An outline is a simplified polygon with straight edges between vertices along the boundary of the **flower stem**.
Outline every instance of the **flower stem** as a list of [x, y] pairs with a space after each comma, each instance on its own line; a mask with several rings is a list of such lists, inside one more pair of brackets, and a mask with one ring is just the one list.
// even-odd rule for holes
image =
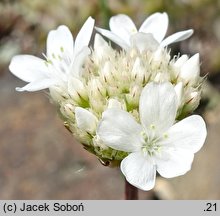
[[138, 200], [138, 189], [132, 185], [125, 179], [125, 200]]

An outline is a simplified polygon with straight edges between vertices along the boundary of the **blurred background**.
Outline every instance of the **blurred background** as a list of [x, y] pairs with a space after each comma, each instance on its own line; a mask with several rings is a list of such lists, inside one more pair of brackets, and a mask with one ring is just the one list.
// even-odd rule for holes
[[170, 20], [168, 34], [191, 28], [195, 30], [194, 35], [186, 41], [172, 45], [173, 54], [184, 53], [192, 55], [199, 52], [201, 56], [201, 75], [208, 75], [200, 107], [196, 112], [202, 115], [207, 123], [208, 135], [206, 142], [202, 150], [196, 154], [192, 170], [184, 176], [167, 180], [158, 177], [155, 189], [155, 195], [150, 192], [140, 192], [140, 199], [148, 199], [154, 196], [159, 199], [220, 199], [220, 171], [219, 167], [220, 161], [220, 48], [220, 0], [125, 0], [120, 1], [114, 0], [52, 0], [48, 1], [40, 0], [0, 0], [0, 7], [0, 149], [0, 199], [124, 199], [124, 180], [119, 170], [103, 167], [95, 157], [84, 150], [64, 127], [62, 122], [59, 118], [54, 107], [49, 101], [44, 92], [26, 93], [17, 93], [14, 88], [25, 84], [9, 73], [8, 68], [11, 57], [17, 54], [30, 54], [40, 56], [45, 52], [46, 37], [49, 31], [61, 24], [67, 25], [75, 36], [88, 16], [91, 16], [96, 19], [96, 25], [108, 28], [108, 21], [110, 16], [120, 13], [128, 14], [139, 27], [148, 15], [157, 11], [168, 13]]

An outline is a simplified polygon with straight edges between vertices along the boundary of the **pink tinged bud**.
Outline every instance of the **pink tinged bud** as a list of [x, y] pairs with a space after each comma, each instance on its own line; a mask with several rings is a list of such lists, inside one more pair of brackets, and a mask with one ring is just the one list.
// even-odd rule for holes
[[199, 58], [199, 54], [197, 53], [188, 60], [183, 64], [180, 70], [180, 74], [179, 77], [183, 79], [186, 82], [184, 83], [189, 83], [189, 82], [193, 84], [198, 80], [200, 72], [200, 65]]

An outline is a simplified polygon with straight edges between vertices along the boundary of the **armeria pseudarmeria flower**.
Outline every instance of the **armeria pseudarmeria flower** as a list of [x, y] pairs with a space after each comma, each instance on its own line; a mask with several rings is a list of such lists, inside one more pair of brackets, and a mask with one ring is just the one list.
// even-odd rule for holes
[[178, 99], [174, 88], [169, 82], [159, 83], [159, 84], [151, 82], [145, 86], [141, 93], [139, 107], [140, 120], [141, 124], [137, 123], [131, 114], [120, 109], [114, 108], [108, 109], [103, 113], [103, 117], [99, 125], [97, 132], [103, 142], [114, 149], [122, 151], [130, 152], [130, 154], [122, 160], [120, 167], [128, 182], [133, 185], [143, 190], [150, 190], [155, 186], [156, 169], [160, 175], [166, 178], [170, 178], [182, 175], [190, 170], [194, 155], [203, 145], [206, 137], [206, 128], [204, 120], [199, 115], [193, 115], [182, 120], [175, 124], [176, 113], [178, 106]]
[[[105, 119], [108, 112], [115, 109], [120, 110], [128, 116], [132, 115], [135, 120], [140, 124], [142, 120], [141, 114], [140, 95], [143, 95], [143, 89], [151, 83], [159, 83], [154, 86], [166, 85], [163, 83], [170, 83], [175, 91], [175, 112], [172, 113], [173, 122], [181, 120], [193, 112], [199, 104], [202, 87], [203, 78], [200, 77], [200, 67], [199, 54], [195, 54], [190, 58], [186, 55], [171, 57], [165, 45], [185, 39], [192, 34], [192, 30], [187, 31], [175, 34], [162, 41], [167, 29], [168, 22], [166, 13], [156, 13], [145, 21], [142, 28], [146, 30], [146, 33], [139, 32], [135, 33], [134, 42], [125, 47], [127, 49], [119, 50], [113, 49], [109, 43], [104, 40], [100, 34], [96, 33], [93, 47], [89, 48], [88, 46], [93, 29], [94, 21], [92, 18], [88, 18], [78, 35], [74, 45], [72, 36], [67, 27], [62, 26], [57, 29], [50, 32], [47, 41], [47, 54], [45, 61], [35, 57], [26, 55], [15, 56], [11, 61], [9, 68], [14, 75], [29, 83], [22, 88], [17, 88], [18, 91], [35, 91], [48, 88], [51, 98], [58, 108], [59, 113], [64, 122], [65, 127], [76, 137], [86, 150], [96, 155], [103, 164], [113, 166], [118, 165], [128, 157], [132, 151], [127, 151], [127, 149], [114, 148], [97, 130]], [[163, 16], [164, 20], [163, 33], [160, 39], [158, 37], [159, 32], [153, 32], [154, 24], [156, 29], [158, 22]], [[148, 135], [145, 130], [145, 139], [152, 139]], [[148, 33], [153, 36], [142, 38], [143, 34], [149, 35]], [[152, 106], [160, 102], [157, 100]], [[142, 188], [151, 188], [146, 185]], [[155, 87], [156, 92], [160, 87]], [[169, 97], [169, 91], [165, 94]], [[166, 118], [167, 113], [163, 114]], [[165, 117], [163, 121], [167, 121]]]
[[41, 59], [37, 57], [29, 55], [19, 55], [12, 58], [9, 68], [12, 73], [19, 78], [30, 83], [25, 86], [21, 88], [16, 88], [17, 91], [35, 91], [53, 87], [57, 88], [61, 91], [68, 91], [69, 81], [71, 77], [79, 77], [81, 72], [80, 70], [85, 58], [90, 54], [90, 50], [88, 46], [92, 33], [94, 25], [94, 20], [90, 16], [83, 26], [78, 35], [74, 43], [72, 35], [70, 31], [67, 26], [61, 25], [55, 30], [50, 31], [47, 38], [47, 52], [44, 56], [46, 60]]
[[167, 13], [157, 13], [159, 12], [153, 14], [147, 18], [145, 20], [141, 26], [138, 31], [130, 17], [124, 14], [120, 14], [112, 17], [111, 16], [109, 24], [110, 30], [111, 31], [100, 28], [96, 28], [100, 33], [108, 38], [126, 50], [135, 45], [141, 50], [147, 45], [151, 47], [151, 49], [156, 49], [158, 46], [165, 47], [172, 43], [178, 42], [184, 40], [188, 38], [193, 34], [193, 30], [191, 29], [175, 33], [164, 39], [165, 35], [167, 31], [169, 21]]

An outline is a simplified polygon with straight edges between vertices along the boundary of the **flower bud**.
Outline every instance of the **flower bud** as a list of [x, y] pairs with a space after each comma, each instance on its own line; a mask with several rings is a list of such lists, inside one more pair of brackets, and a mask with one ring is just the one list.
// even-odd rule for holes
[[117, 100], [115, 99], [109, 99], [108, 104], [108, 108], [112, 108], [125, 109], [125, 104], [123, 104]]
[[109, 147], [103, 143], [103, 142], [97, 134], [93, 139], [93, 141], [94, 147], [98, 147], [104, 150], [108, 149]]
[[91, 134], [95, 134], [96, 129], [98, 121], [97, 117], [91, 112], [85, 109], [80, 107], [76, 107], [75, 110], [76, 123], [78, 128], [87, 132]]
[[169, 81], [169, 77], [168, 74], [160, 72], [158, 72], [155, 77], [154, 80], [154, 82], [159, 82], [157, 83]]
[[93, 98], [98, 100], [99, 99], [105, 97], [106, 97], [106, 89], [103, 85], [99, 80], [100, 79], [93, 79], [89, 81], [88, 86], [89, 90], [89, 94], [90, 98], [93, 97]]
[[86, 89], [86, 88], [83, 83], [83, 82], [76, 78], [72, 77], [69, 79], [68, 86], [68, 91], [69, 95], [73, 98], [73, 100], [79, 104], [82, 104], [86, 102], [87, 100], [88, 102], [88, 95]]
[[185, 83], [189, 83], [189, 82], [193, 84], [197, 81], [198, 81], [199, 76], [200, 72], [200, 65], [199, 58], [199, 54], [197, 53], [185, 62], [182, 66], [180, 70], [180, 72], [179, 77], [184, 80]]
[[179, 108], [182, 104], [183, 89], [183, 84], [184, 83], [180, 82], [176, 85], [175, 86], [174, 88], [177, 96], [177, 100], [178, 106]]
[[75, 114], [74, 116], [75, 107], [72, 103], [68, 101], [63, 101], [65, 102], [61, 103], [60, 107], [60, 111], [62, 115], [64, 118], [69, 120], [73, 122], [75, 121]]
[[170, 59], [170, 54], [166, 51], [163, 49], [159, 47], [158, 48], [153, 54], [153, 60], [156, 62], [169, 61]]
[[137, 83], [142, 84], [144, 82], [145, 76], [145, 70], [144, 66], [139, 57], [137, 57], [134, 63], [131, 73], [131, 78], [137, 82]]
[[110, 85], [114, 84], [115, 80], [114, 81], [113, 70], [114, 70], [110, 61], [106, 61], [108, 62], [105, 62], [103, 69], [101, 70], [102, 76], [103, 81], [106, 83], [110, 84]]
[[183, 54], [185, 55], [183, 55], [179, 58], [178, 58], [174, 64], [174, 66], [179, 68], [182, 67], [183, 64], [189, 59], [187, 55]]
[[141, 87], [137, 85], [135, 85], [135, 86], [131, 88], [131, 90], [129, 94], [126, 94], [126, 96], [127, 110], [129, 111], [138, 107], [140, 94], [141, 92]]
[[198, 107], [199, 103], [199, 102], [201, 98], [200, 92], [194, 91], [196, 92], [191, 92], [189, 96], [188, 97], [187, 99], [186, 97], [186, 111], [190, 112], [189, 113], [193, 111]]
[[53, 102], [58, 103], [58, 104], [65, 100], [67, 97], [68, 99], [68, 95], [66, 90], [61, 88], [62, 87], [58, 87], [54, 86], [49, 88], [51, 99], [52, 97]]

